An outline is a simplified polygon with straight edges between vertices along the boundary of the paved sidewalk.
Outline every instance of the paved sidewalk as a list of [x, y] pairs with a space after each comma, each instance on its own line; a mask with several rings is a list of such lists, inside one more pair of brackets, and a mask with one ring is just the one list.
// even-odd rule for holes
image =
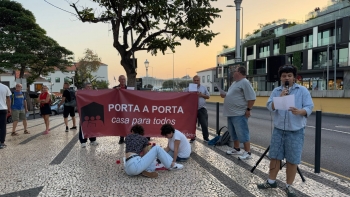
[[[177, 171], [159, 171], [159, 176], [156, 180], [140, 176], [130, 177], [125, 174], [122, 164], [116, 164], [117, 159], [122, 160], [125, 145], [118, 145], [119, 137], [103, 137], [97, 139], [100, 144], [96, 147], [89, 145], [85, 148], [81, 148], [78, 139], [78, 130], [73, 130], [66, 133], [61, 116], [50, 116], [51, 130], [49, 135], [42, 135], [44, 125], [42, 119], [29, 120], [28, 124], [31, 135], [23, 135], [23, 125], [19, 125], [19, 136], [13, 137], [8, 134], [6, 140], [7, 147], [0, 150], [0, 196], [116, 196], [230, 196], [237, 196], [241, 197], [252, 196], [286, 196], [284, 190], [285, 168], [278, 175], [278, 189], [260, 190], [256, 189], [256, 183], [260, 183], [267, 178], [269, 160], [264, 158], [253, 174], [250, 171], [264, 150], [252, 146], [253, 159], [246, 161], [240, 161], [234, 156], [226, 155], [225, 151], [230, 149], [226, 146], [222, 147], [215, 147], [209, 146], [199, 138], [192, 145], [193, 152], [190, 159], [184, 165], [184, 169]], [[299, 165], [306, 180], [304, 184], [297, 173], [294, 186], [299, 196], [350, 196], [350, 182], [325, 173], [314, 174], [312, 169], [303, 165]], [[152, 138], [152, 141], [164, 147], [167, 141], [163, 138]], [[197, 136], [201, 136], [201, 131], [197, 131]], [[210, 131], [212, 139], [215, 131]], [[13, 126], [9, 123], [8, 130]]]

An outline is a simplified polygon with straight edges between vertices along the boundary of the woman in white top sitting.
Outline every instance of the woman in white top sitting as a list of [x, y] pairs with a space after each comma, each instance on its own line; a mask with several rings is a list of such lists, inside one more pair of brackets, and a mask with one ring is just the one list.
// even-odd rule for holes
[[179, 131], [174, 129], [174, 127], [170, 124], [164, 124], [161, 128], [161, 135], [167, 138], [168, 138], [168, 144], [166, 148], [164, 150], [170, 155], [173, 157], [173, 162], [176, 162], [187, 161], [190, 156], [191, 152], [191, 146], [185, 135]]

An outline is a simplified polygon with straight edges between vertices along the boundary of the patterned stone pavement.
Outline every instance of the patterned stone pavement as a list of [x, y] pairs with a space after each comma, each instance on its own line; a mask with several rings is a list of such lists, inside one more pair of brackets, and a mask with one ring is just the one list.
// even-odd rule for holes
[[[63, 120], [61, 116], [50, 117], [51, 129], [50, 135], [41, 135], [44, 129], [44, 125], [42, 119], [29, 120], [28, 124], [31, 135], [23, 135], [23, 128], [21, 122], [18, 129], [21, 136], [11, 137], [9, 133], [13, 125], [8, 124], [8, 134], [6, 140], [7, 147], [0, 150], [0, 196], [111, 196], [220, 196], [286, 196], [284, 190], [285, 168], [278, 174], [278, 189], [258, 190], [255, 185], [265, 180], [267, 176], [269, 160], [265, 157], [252, 174], [250, 170], [264, 151], [257, 147], [252, 147], [252, 160], [240, 161], [234, 156], [226, 155], [225, 151], [230, 149], [226, 146], [216, 147], [209, 146], [200, 139], [196, 140], [192, 145], [193, 152], [190, 159], [184, 165], [184, 169], [177, 171], [159, 171], [159, 176], [156, 180], [140, 176], [130, 177], [125, 174], [122, 164], [116, 164], [117, 159], [123, 160], [124, 145], [118, 145], [118, 137], [106, 137], [98, 138], [99, 145], [95, 147], [89, 145], [82, 150], [78, 141], [78, 131], [64, 132]], [[298, 174], [294, 186], [298, 196], [350, 196], [350, 182], [326, 173], [314, 174], [313, 169], [303, 165], [299, 166], [307, 182], [302, 182]], [[163, 138], [152, 138], [152, 141], [164, 147], [167, 141]], [[214, 131], [210, 131], [211, 137], [215, 136]], [[201, 137], [201, 131], [197, 131], [197, 135]]]

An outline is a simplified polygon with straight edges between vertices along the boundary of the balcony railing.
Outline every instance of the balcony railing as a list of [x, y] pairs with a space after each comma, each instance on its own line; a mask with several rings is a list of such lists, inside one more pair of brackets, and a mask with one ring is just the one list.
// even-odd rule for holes
[[258, 68], [260, 69], [256, 69], [256, 74], [266, 74], [266, 68]]
[[247, 56], [247, 60], [254, 60], [254, 53], [253, 55], [249, 55]]
[[339, 63], [338, 61], [339, 67], [344, 67], [349, 66], [348, 62], [348, 58], [343, 58], [339, 59]]
[[321, 39], [318, 39], [318, 46], [322, 46], [330, 44], [334, 44], [335, 37], [333, 36], [330, 37]]
[[259, 58], [262, 58], [270, 56], [270, 51], [266, 51], [264, 52], [260, 52], [259, 54]]
[[225, 61], [222, 65], [226, 65], [233, 64], [235, 63], [235, 59], [233, 59]]
[[286, 52], [288, 53], [296, 51], [304, 50], [305, 49], [312, 48], [312, 43], [310, 42], [304, 42], [306, 43], [302, 43], [289, 46], [286, 47]]
[[[327, 61], [313, 61], [313, 68], [321, 68], [323, 69], [327, 67]], [[329, 67], [333, 67], [333, 61], [331, 60], [329, 60]]]
[[274, 49], [273, 51], [273, 55], [279, 55], [279, 49]]

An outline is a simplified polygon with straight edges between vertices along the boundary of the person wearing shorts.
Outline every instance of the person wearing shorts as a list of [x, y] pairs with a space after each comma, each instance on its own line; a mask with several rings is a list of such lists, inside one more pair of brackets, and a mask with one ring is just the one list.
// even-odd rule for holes
[[[240, 155], [237, 157], [241, 160], [251, 159], [250, 144], [250, 138], [248, 124], [248, 119], [251, 115], [251, 111], [256, 99], [256, 94], [250, 82], [246, 78], [246, 71], [245, 67], [241, 66], [237, 66], [233, 72], [233, 77], [235, 81], [231, 85], [226, 93], [224, 92], [220, 93], [221, 97], [224, 98], [224, 106], [223, 115], [227, 117], [228, 126], [228, 130], [230, 134], [231, 138], [233, 142], [233, 149], [226, 152], [226, 154], [232, 155]], [[244, 147], [244, 151], [241, 151], [240, 147], [240, 143], [243, 143]]]
[[15, 90], [11, 96], [11, 104], [12, 114], [13, 124], [11, 136], [15, 136], [20, 135], [16, 132], [16, 128], [19, 120], [22, 120], [23, 122], [24, 130], [24, 134], [30, 134], [30, 133], [27, 129], [27, 123], [26, 114], [28, 111], [27, 105], [26, 98], [24, 94], [21, 90], [22, 90], [22, 85], [20, 84], [16, 84]]
[[[291, 186], [294, 181], [297, 170], [297, 166], [301, 163], [301, 158], [304, 141], [304, 135], [307, 117], [311, 115], [314, 105], [309, 91], [303, 86], [296, 84], [295, 80], [297, 72], [297, 68], [292, 65], [285, 65], [280, 67], [278, 72], [282, 85], [274, 89], [267, 102], [267, 109], [275, 114], [273, 119], [274, 127], [271, 140], [269, 153], [270, 161], [270, 168], [268, 180], [256, 186], [260, 189], [277, 188], [276, 178], [280, 168], [281, 160], [286, 159], [286, 192], [288, 197], [292, 197], [296, 196], [295, 192]], [[294, 95], [295, 101], [295, 107], [291, 107], [287, 110], [280, 109], [276, 109], [273, 100], [274, 97], [283, 97], [289, 95]]]
[[[73, 125], [74, 126], [69, 129], [74, 130], [78, 129], [77, 128], [76, 126], [75, 111], [75, 107], [71, 106], [66, 106], [64, 105], [63, 115], [64, 119], [64, 122], [66, 127], [65, 132], [67, 132], [69, 131], [68, 124], [68, 117], [69, 115], [72, 119]], [[69, 89], [70, 84], [66, 82], [65, 84], [64, 82], [64, 91], [63, 93], [61, 102], [58, 105], [58, 110], [63, 103], [67, 103], [71, 101], [72, 98], [71, 97]]]

